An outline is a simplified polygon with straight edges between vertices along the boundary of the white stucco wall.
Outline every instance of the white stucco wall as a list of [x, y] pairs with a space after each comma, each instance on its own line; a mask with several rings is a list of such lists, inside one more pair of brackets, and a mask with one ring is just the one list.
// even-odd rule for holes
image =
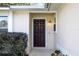
[[64, 53], [70, 55], [79, 55], [79, 46], [78, 48], [79, 44], [79, 4], [75, 3], [77, 4], [72, 3], [74, 4], [62, 4], [59, 8], [57, 14], [57, 37], [56, 44], [57, 48], [58, 48]]
[[25, 11], [14, 11], [13, 14], [13, 31], [16, 32], [24, 32], [28, 34], [29, 34], [29, 13], [28, 13]]
[[13, 11], [11, 9], [8, 13], [8, 32], [13, 32]]

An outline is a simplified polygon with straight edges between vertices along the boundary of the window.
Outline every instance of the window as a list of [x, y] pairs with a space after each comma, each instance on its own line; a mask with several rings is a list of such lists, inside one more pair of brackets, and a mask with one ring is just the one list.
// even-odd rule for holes
[[56, 17], [54, 17], [54, 31], [56, 31]]
[[54, 31], [56, 31], [56, 24], [54, 24]]
[[8, 29], [7, 24], [8, 26], [7, 21], [7, 16], [0, 16], [0, 32], [3, 31], [7, 31], [7, 27]]

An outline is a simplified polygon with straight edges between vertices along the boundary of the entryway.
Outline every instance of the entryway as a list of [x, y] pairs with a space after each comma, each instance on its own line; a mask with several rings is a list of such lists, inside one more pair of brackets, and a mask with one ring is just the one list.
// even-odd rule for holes
[[[29, 52], [30, 50], [29, 54], [34, 55], [32, 54], [37, 55], [35, 54], [40, 55], [38, 54], [43, 55], [50, 55], [52, 54], [48, 52], [51, 52], [51, 49], [53, 52], [54, 48], [54, 21], [55, 13], [50, 12], [52, 13], [42, 13], [38, 12], [36, 13], [32, 12], [34, 13], [30, 13], [30, 24], [29, 22], [30, 26], [30, 37], [28, 38], [30, 38], [28, 42], [29, 42], [28, 46], [29, 44]], [[44, 52], [43, 53], [43, 51], [44, 51]]]

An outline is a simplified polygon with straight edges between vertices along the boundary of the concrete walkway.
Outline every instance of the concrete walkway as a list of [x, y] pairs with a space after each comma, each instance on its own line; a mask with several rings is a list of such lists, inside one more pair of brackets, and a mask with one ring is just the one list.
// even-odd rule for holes
[[51, 54], [53, 51], [49, 49], [32, 49], [31, 54], [30, 52], [29, 56], [51, 56]]

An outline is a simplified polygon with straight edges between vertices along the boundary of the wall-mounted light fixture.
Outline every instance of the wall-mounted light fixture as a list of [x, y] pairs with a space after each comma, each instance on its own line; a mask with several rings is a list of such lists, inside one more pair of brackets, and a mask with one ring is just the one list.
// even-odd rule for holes
[[52, 20], [48, 20], [48, 23], [52, 23]]

